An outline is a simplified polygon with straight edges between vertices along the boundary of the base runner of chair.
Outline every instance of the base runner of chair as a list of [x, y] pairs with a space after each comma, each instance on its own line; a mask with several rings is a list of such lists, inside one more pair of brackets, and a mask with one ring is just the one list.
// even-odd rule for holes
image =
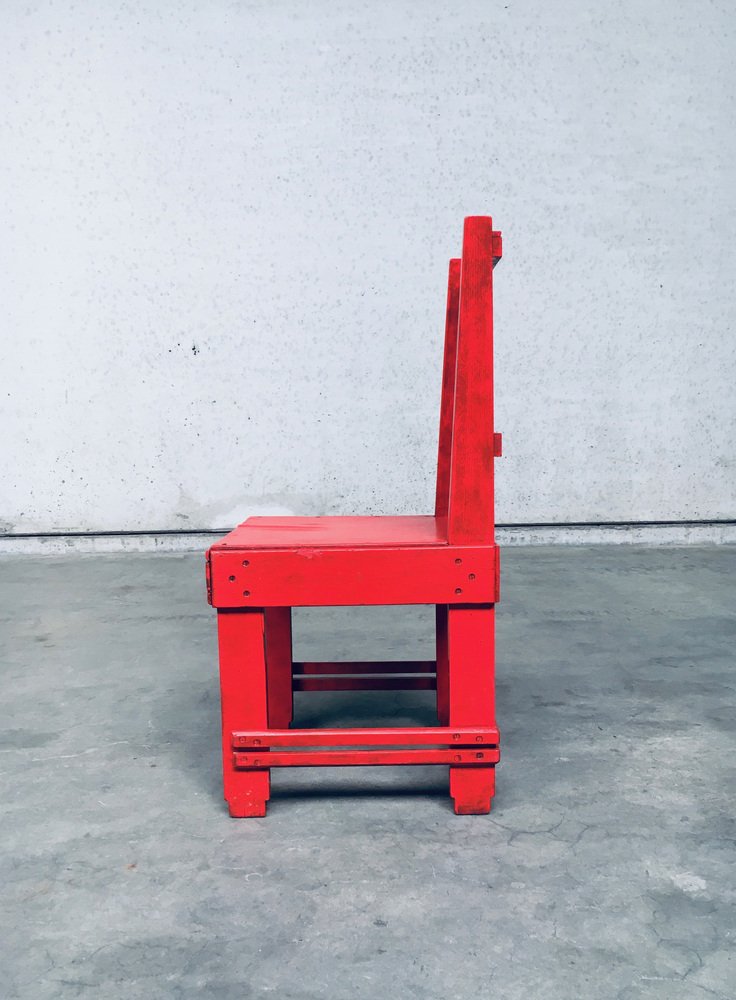
[[[494, 533], [494, 458], [501, 455], [501, 438], [493, 429], [493, 268], [501, 256], [501, 234], [493, 230], [490, 217], [466, 218], [461, 258], [450, 260], [447, 300], [435, 515], [375, 517], [252, 517], [207, 551], [208, 601], [217, 609], [221, 689], [224, 792], [232, 817], [264, 816], [270, 793], [270, 768], [413, 764], [449, 766], [449, 792], [458, 814], [489, 813], [499, 755], [494, 699], [494, 613], [499, 594], [499, 556]], [[291, 609], [298, 606], [432, 604], [436, 605], [436, 658], [432, 661], [372, 662], [292, 662]], [[436, 690], [438, 725], [394, 728], [292, 729], [294, 691], [400, 690]]]

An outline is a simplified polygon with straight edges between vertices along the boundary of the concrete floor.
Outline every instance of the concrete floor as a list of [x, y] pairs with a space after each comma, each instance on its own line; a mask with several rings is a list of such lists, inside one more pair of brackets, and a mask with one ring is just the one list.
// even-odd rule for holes
[[[736, 997], [734, 810], [736, 806], [734, 669], [736, 548], [559, 548], [508, 549], [504, 554], [503, 602], [499, 607], [499, 716], [504, 750], [493, 813], [487, 817], [454, 817], [442, 768], [277, 772], [267, 819], [230, 821], [220, 791], [214, 614], [205, 606], [202, 557], [132, 555], [10, 560], [0, 563], [2, 610], [2, 915], [0, 925], [0, 997], [40, 1000], [274, 997], [289, 1000], [395, 997], [528, 1000]], [[296, 621], [297, 658], [432, 657], [428, 609], [299, 612]], [[432, 719], [428, 693], [394, 695], [300, 695], [297, 722], [309, 725]]]

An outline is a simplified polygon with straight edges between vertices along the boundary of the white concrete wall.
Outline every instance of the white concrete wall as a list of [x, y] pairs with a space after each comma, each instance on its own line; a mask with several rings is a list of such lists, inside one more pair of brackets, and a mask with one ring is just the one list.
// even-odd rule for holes
[[1, 519], [6, 532], [227, 527], [250, 512], [408, 512], [431, 509], [447, 257], [458, 252], [464, 214], [491, 213], [505, 235], [505, 258], [496, 272], [498, 421], [507, 454], [499, 466], [498, 518], [507, 522], [735, 518], [736, 338], [734, 333], [736, 93], [733, 4], [658, 0], [586, 3], [509, 2], [233, 3], [184, 2], [50, 4], [5, 0], [2, 38], [2, 264], [0, 268], [3, 371]]

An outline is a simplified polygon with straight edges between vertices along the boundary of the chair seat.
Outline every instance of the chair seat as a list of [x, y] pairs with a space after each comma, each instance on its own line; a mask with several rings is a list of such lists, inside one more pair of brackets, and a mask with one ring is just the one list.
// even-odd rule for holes
[[208, 553], [209, 600], [216, 607], [268, 607], [316, 605], [383, 604], [448, 604], [462, 598], [472, 603], [493, 603], [497, 594], [497, 551], [494, 545], [450, 545], [447, 540], [445, 516], [327, 516], [323, 517], [252, 517], [211, 547]]
[[304, 517], [288, 516], [266, 517], [257, 516], [247, 519], [212, 548], [217, 548], [225, 543], [226, 548], [262, 549], [395, 547], [448, 545], [446, 517], [422, 516], [338, 516]]

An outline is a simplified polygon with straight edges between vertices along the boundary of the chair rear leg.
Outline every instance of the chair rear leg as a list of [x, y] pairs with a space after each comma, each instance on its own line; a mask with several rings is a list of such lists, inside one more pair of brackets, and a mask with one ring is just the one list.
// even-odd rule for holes
[[437, 700], [437, 714], [439, 724], [443, 726], [449, 725], [449, 671], [448, 648], [448, 605], [436, 605], [436, 668]]
[[[449, 671], [449, 726], [495, 726], [494, 671], [494, 623], [495, 609], [493, 605], [450, 607], [448, 611], [447, 632]], [[456, 814], [481, 814], [489, 812], [495, 789], [495, 770], [493, 766], [450, 765], [450, 792]]]
[[267, 690], [264, 614], [262, 609], [218, 610], [218, 635], [221, 689], [224, 795], [229, 807], [230, 815], [236, 817], [265, 816], [267, 802], [270, 796], [270, 769], [235, 769], [232, 741], [232, 731], [250, 729], [263, 730], [268, 728]]
[[270, 728], [287, 729], [293, 720], [292, 640], [291, 607], [273, 607], [265, 609], [265, 641], [267, 672], [268, 706], [268, 719]]

